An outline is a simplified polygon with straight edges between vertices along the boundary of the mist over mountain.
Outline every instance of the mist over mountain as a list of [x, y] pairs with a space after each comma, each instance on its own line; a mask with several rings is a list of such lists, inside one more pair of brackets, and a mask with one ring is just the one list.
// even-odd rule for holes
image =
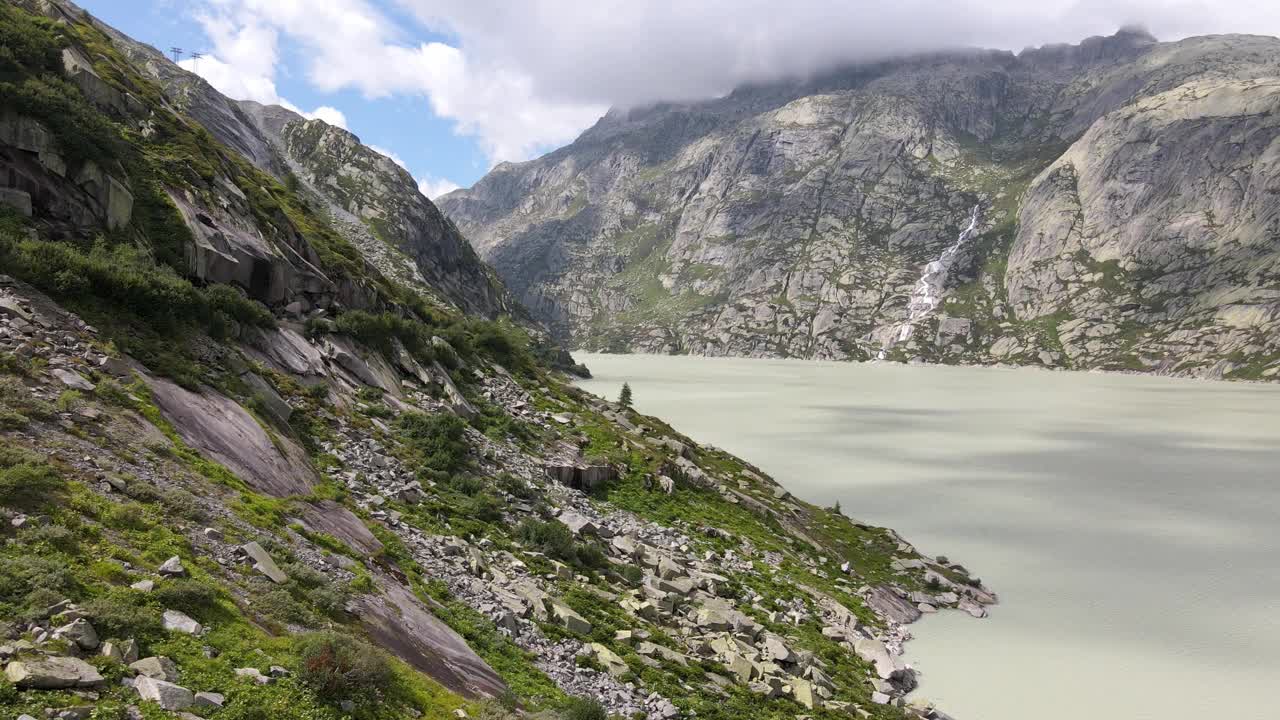
[[1011, 52], [959, 50], [851, 65], [799, 79], [749, 85], [717, 99], [614, 109], [570, 145], [533, 161], [500, 165], [473, 187], [441, 197], [440, 205], [535, 314], [576, 347], [656, 352], [848, 359], [896, 358], [955, 363], [1011, 363], [1219, 376], [1273, 377], [1280, 354], [1276, 341], [1277, 215], [1277, 38], [1228, 34], [1161, 43], [1142, 29], [1128, 29], [1078, 43]]

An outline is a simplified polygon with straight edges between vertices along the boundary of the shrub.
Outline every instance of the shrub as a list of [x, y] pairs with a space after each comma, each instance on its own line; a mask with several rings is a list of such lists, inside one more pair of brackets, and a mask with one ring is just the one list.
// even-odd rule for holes
[[402, 438], [414, 454], [414, 461], [420, 469], [442, 473], [456, 472], [466, 465], [470, 449], [466, 439], [466, 422], [451, 413], [426, 414], [413, 412], [402, 415], [398, 422]]
[[312, 614], [307, 607], [297, 601], [288, 590], [281, 588], [276, 588], [263, 593], [255, 598], [253, 605], [267, 618], [281, 624], [309, 624], [313, 619]]
[[640, 566], [632, 564], [616, 564], [612, 567], [618, 575], [628, 584], [634, 586], [639, 586], [643, 580], [644, 576], [644, 571]]
[[164, 506], [175, 514], [190, 520], [199, 521], [206, 519], [207, 513], [193, 494], [181, 488], [173, 488], [163, 491], [159, 500]]
[[28, 426], [30, 422], [30, 418], [18, 412], [0, 405], [0, 430], [19, 430]]
[[575, 567], [585, 569], [599, 569], [609, 566], [607, 557], [601, 548], [593, 543], [578, 543], [569, 528], [558, 520], [542, 521], [527, 519], [517, 527], [516, 536], [525, 545], [542, 552], [552, 558], [560, 560]]
[[468, 498], [462, 506], [462, 510], [466, 517], [485, 523], [494, 523], [503, 519], [504, 504], [490, 493], [480, 492]]
[[320, 698], [328, 702], [340, 702], [344, 700], [367, 702], [375, 700], [390, 688], [394, 677], [391, 666], [385, 655], [369, 644], [345, 635], [330, 632], [304, 634], [297, 639], [296, 646], [300, 664], [298, 679]]
[[524, 500], [533, 499], [536, 495], [527, 482], [520, 478], [509, 473], [501, 473], [496, 480], [496, 486], [501, 490], [516, 498]]
[[578, 698], [571, 698], [561, 714], [562, 720], [608, 720], [609, 716], [603, 705], [594, 699]]
[[83, 404], [83, 396], [79, 391], [72, 389], [65, 389], [59, 396], [55, 404], [57, 408], [60, 412], [73, 412]]
[[124, 585], [130, 578], [129, 572], [121, 565], [117, 562], [109, 560], [99, 560], [91, 563], [88, 567], [89, 573], [96, 579], [115, 585]]
[[571, 530], [562, 522], [555, 520], [545, 522], [530, 518], [525, 520], [517, 527], [516, 536], [522, 543], [529, 547], [534, 548], [552, 557], [563, 560], [572, 559], [574, 555], [574, 540]]
[[475, 321], [474, 326], [474, 346], [484, 354], [513, 372], [526, 371], [534, 365], [533, 359], [528, 346], [528, 340], [524, 333], [509, 322], [503, 321]]
[[81, 609], [86, 614], [101, 637], [121, 639], [155, 637], [161, 633], [160, 611], [143, 603], [141, 595], [125, 589], [111, 589], [107, 594], [84, 603]]
[[5, 457], [0, 454], [0, 505], [27, 511], [33, 511], [45, 506], [53, 501], [57, 493], [64, 488], [65, 482], [53, 467], [43, 462], [26, 459], [12, 464], [4, 463]]
[[134, 401], [127, 390], [117, 381], [111, 378], [104, 378], [98, 382], [93, 394], [102, 401], [115, 406], [129, 408], [133, 407]]
[[483, 481], [476, 477], [469, 475], [456, 475], [449, 478], [447, 485], [449, 489], [467, 496], [473, 496], [478, 494], [484, 489], [484, 485]]
[[[15, 557], [0, 557], [0, 616], [6, 616], [17, 610], [41, 610], [73, 593], [77, 585], [75, 574], [65, 561], [33, 554], [25, 554]], [[51, 602], [34, 596], [35, 592], [56, 597]]]
[[0, 705], [8, 705], [16, 702], [19, 697], [19, 693], [17, 687], [5, 677], [0, 677]]
[[113, 503], [107, 506], [101, 514], [102, 523], [110, 528], [120, 530], [143, 530], [151, 525], [143, 506], [134, 502], [127, 503]]
[[161, 606], [193, 614], [197, 614], [215, 607], [219, 596], [219, 591], [214, 587], [199, 580], [187, 578], [169, 580], [159, 583], [153, 592], [153, 596]]
[[47, 524], [24, 528], [18, 535], [18, 542], [26, 547], [31, 548], [42, 546], [64, 552], [73, 552], [77, 545], [77, 538], [68, 528], [55, 524]]

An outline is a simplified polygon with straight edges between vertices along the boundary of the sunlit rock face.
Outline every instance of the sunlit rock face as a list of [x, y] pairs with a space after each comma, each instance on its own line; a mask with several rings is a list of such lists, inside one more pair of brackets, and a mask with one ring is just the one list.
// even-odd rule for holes
[[[1213, 36], [1165, 44], [1128, 31], [1078, 44], [1023, 51], [949, 53], [847, 69], [805, 81], [743, 88], [721, 99], [612, 111], [571, 145], [530, 162], [499, 165], [474, 187], [446, 195], [439, 204], [533, 313], [581, 348], [724, 355], [867, 359], [891, 344], [887, 357], [947, 362], [994, 362], [1255, 377], [1277, 369], [1276, 204], [1265, 201], [1279, 181], [1276, 123], [1280, 39], [1251, 36]], [[976, 204], [981, 220], [939, 287], [936, 308], [918, 319], [905, 342], [891, 342], [911, 315], [912, 295], [922, 276], [966, 228]]]

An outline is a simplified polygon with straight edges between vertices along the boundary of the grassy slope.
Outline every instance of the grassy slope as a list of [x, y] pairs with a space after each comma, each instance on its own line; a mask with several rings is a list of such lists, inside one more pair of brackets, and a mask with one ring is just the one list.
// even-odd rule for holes
[[[122, 389], [82, 367], [100, 386], [96, 396], [64, 397], [65, 408], [24, 396], [46, 369], [5, 355], [5, 379], [15, 391], [4, 398], [4, 445], [52, 458], [42, 469], [57, 480], [51, 494], [38, 498], [50, 524], [5, 538], [5, 612], [18, 618], [54, 601], [29, 582], [30, 565], [57, 567], [60, 576], [39, 586], [83, 603], [99, 602], [103, 627], [110, 627], [113, 607], [138, 615], [144, 625], [118, 627], [140, 638], [144, 653], [167, 653], [181, 662], [184, 682], [196, 689], [220, 689], [243, 701], [218, 717], [329, 718], [337, 711], [295, 680], [262, 687], [237, 685], [229, 672], [242, 664], [298, 666], [290, 633], [329, 626], [357, 636], [359, 627], [335, 609], [335, 599], [370, 590], [365, 570], [334, 586], [290, 563], [292, 549], [304, 547], [348, 555], [409, 577], [420, 594], [444, 602], [438, 613], [468, 639], [527, 704], [562, 707], [566, 700], [486, 618], [447, 597], [379, 525], [370, 524], [388, 548], [380, 558], [359, 557], [330, 537], [295, 538], [285, 523], [293, 504], [311, 498], [275, 499], [255, 493], [224, 469], [183, 446], [139, 387]], [[541, 405], [574, 411], [590, 441], [587, 452], [607, 457], [624, 469], [621, 481], [605, 489], [601, 498], [655, 521], [690, 528], [711, 524], [782, 558], [777, 569], [742, 573], [733, 581], [760, 594], [770, 606], [798, 596], [797, 581], [840, 598], [868, 622], [875, 621], [838, 575], [837, 566], [848, 559], [864, 583], [887, 579], [894, 541], [882, 530], [857, 526], [833, 513], [806, 506], [784, 526], [773, 513], [752, 512], [716, 492], [685, 487], [670, 497], [647, 487], [647, 478], [671, 458], [668, 451], [635, 449], [619, 426], [598, 413], [585, 397], [550, 373], [517, 330], [433, 311], [364, 266], [348, 245], [286, 189], [258, 173], [187, 120], [159, 109], [160, 132], [148, 139], [92, 111], [73, 86], [57, 84], [54, 67], [13, 62], [7, 68], [5, 93], [33, 79], [54, 88], [56, 103], [26, 107], [36, 116], [71, 107], [73, 123], [58, 126], [59, 141], [73, 144], [105, 132], [113, 160], [128, 167], [131, 183], [167, 183], [205, 193], [218, 172], [237, 180], [259, 221], [283, 234], [295, 233], [317, 251], [328, 274], [370, 284], [393, 314], [348, 314], [335, 326], [373, 350], [395, 338], [428, 361], [422, 338], [444, 334], [470, 362], [499, 362], [516, 372]], [[139, 294], [119, 294], [110, 255], [104, 256], [101, 282], [70, 286], [58, 282], [59, 273], [79, 267], [54, 248], [63, 241], [25, 240], [21, 224], [8, 217], [0, 245], [18, 260], [5, 268], [32, 281], [100, 327], [104, 351], [127, 350], [156, 370], [192, 384], [211, 381], [252, 409], [254, 399], [233, 379], [249, 365], [205, 323], [147, 314], [159, 291], [196, 292], [164, 249], [182, 235], [172, 207], [156, 196], [156, 204], [139, 215], [133, 229], [151, 241], [151, 253], [127, 251], [128, 288], [141, 287]], [[514, 546], [511, 529], [484, 511], [505, 479], [481, 475], [470, 465], [452, 470], [432, 505], [407, 514], [407, 522]], [[392, 412], [375, 397], [346, 409], [284, 377], [257, 368], [296, 409], [291, 427], [271, 429], [303, 441], [321, 471], [334, 466], [317, 448], [341, 420], [365, 429], [395, 448], [404, 439], [378, 430], [373, 421]], [[154, 632], [155, 599], [126, 589], [139, 573], [175, 553], [196, 575], [188, 610], [212, 631], [201, 643], [218, 651], [211, 659], [192, 641]], [[635, 665], [642, 683], [709, 717], [790, 717], [799, 709], [787, 700], [764, 702], [740, 689], [726, 701], [683, 668], [660, 671]], [[164, 105], [157, 89], [136, 76], [97, 31], [80, 23], [60, 28], [5, 6], [5, 24], [48, 48], [78, 42], [99, 60], [102, 77], [157, 107]], [[257, 537], [292, 568], [293, 584], [279, 589], [214, 563], [195, 550], [192, 540], [204, 522], [221, 523], [229, 538]], [[384, 690], [390, 701], [362, 706], [360, 717], [391, 717], [408, 705], [434, 718], [464, 703], [427, 679], [396, 663], [396, 682]], [[867, 702], [866, 665], [820, 636], [812, 622], [800, 628], [773, 626], [828, 659], [842, 698]], [[158, 468], [172, 485], [161, 489], [126, 477], [124, 493], [103, 494], [93, 474], [67, 460], [85, 456], [90, 446], [127, 466]], [[138, 437], [95, 425], [56, 429], [78, 403], [90, 404], [117, 418], [137, 411], [167, 434], [167, 444], [140, 445]], [[501, 408], [486, 406], [475, 427], [493, 436], [533, 449], [559, 438], [511, 420]], [[582, 589], [566, 588], [567, 598], [605, 628], [633, 623]], [[53, 693], [19, 693], [0, 685], [0, 707], [9, 713], [74, 700]], [[716, 450], [696, 449], [696, 461], [713, 476], [738, 477], [749, 466]], [[230, 514], [217, 519], [198, 516], [181, 494], [217, 500]], [[110, 717], [129, 696], [117, 687], [100, 700], [102, 717]], [[763, 483], [743, 490], [766, 506], [781, 508]], [[335, 483], [325, 482], [314, 496], [351, 504]], [[96, 242], [110, 250], [130, 246], [126, 239], [103, 234]], [[632, 417], [657, 433], [679, 437], [656, 419]], [[621, 579], [597, 572], [598, 583], [616, 586]], [[899, 709], [875, 707], [879, 717], [899, 717]], [[479, 402], [464, 373], [454, 378]], [[709, 547], [724, 547], [724, 540], [699, 539]], [[817, 541], [817, 546], [790, 537], [800, 533]], [[635, 653], [617, 647], [632, 662]], [[399, 448], [412, 461], [412, 448]]]

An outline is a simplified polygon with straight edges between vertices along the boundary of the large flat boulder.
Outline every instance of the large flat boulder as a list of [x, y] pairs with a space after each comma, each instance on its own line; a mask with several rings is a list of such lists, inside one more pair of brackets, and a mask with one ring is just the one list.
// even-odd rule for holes
[[252, 541], [240, 547], [244, 552], [254, 563], [254, 568], [273, 582], [277, 584], [282, 584], [288, 581], [288, 575], [282, 571], [268, 552], [257, 541]]
[[354, 513], [340, 504], [330, 500], [324, 500], [302, 505], [300, 521], [309, 531], [326, 534], [338, 539], [357, 552], [372, 556], [383, 551], [383, 545]]
[[166, 681], [146, 676], [140, 676], [134, 680], [134, 687], [141, 699], [154, 702], [163, 709], [173, 711], [182, 710], [194, 705], [194, 694], [188, 689]]
[[468, 646], [465, 640], [429, 611], [413, 593], [392, 578], [378, 573], [374, 578], [379, 592], [360, 596], [351, 604], [352, 613], [360, 618], [374, 642], [453, 691], [471, 699], [502, 696], [508, 691], [500, 676]]
[[94, 687], [104, 684], [105, 680], [93, 666], [82, 660], [71, 657], [49, 657], [37, 660], [23, 660], [10, 662], [4, 672], [9, 681], [19, 688], [49, 690]]
[[242, 334], [246, 349], [250, 355], [271, 365], [277, 369], [301, 377], [317, 377], [325, 374], [325, 361], [320, 349], [310, 342], [294, 329], [282, 325], [274, 329], [244, 328]]
[[900, 624], [908, 624], [916, 621], [922, 616], [918, 608], [909, 601], [901, 597], [891, 589], [885, 586], [878, 586], [871, 589], [866, 598], [868, 606], [877, 613]]
[[156, 405], [186, 443], [225, 467], [257, 491], [277, 497], [284, 497], [309, 493], [316, 483], [316, 475], [305, 452], [288, 438], [278, 437], [273, 440], [252, 416], [236, 402], [208, 388], [199, 393], [189, 391], [163, 378], [147, 377]]

